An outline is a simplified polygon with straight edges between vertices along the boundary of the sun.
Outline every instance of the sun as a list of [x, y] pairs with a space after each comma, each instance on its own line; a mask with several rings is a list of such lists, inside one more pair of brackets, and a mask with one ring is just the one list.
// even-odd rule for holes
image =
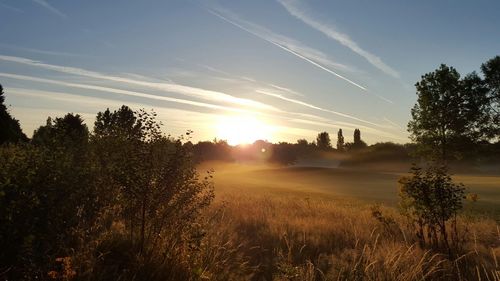
[[270, 140], [272, 137], [272, 127], [260, 119], [253, 115], [245, 115], [231, 115], [221, 116], [216, 125], [217, 134], [217, 138], [228, 141], [226, 142], [231, 145], [250, 144], [257, 140]]

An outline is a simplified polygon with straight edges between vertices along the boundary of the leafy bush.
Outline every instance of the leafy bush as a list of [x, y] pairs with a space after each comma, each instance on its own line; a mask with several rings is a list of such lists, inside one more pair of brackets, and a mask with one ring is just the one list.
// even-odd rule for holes
[[0, 277], [11, 280], [24, 280], [53, 278], [95, 280], [104, 276], [106, 280], [132, 280], [139, 276], [146, 280], [176, 280], [192, 274], [191, 260], [195, 256], [204, 232], [200, 228], [201, 210], [210, 204], [214, 196], [210, 172], [200, 177], [195, 168], [190, 147], [182, 144], [181, 140], [165, 136], [160, 131], [160, 123], [155, 120], [156, 114], [143, 111], [135, 112], [125, 106], [114, 112], [108, 110], [98, 114], [93, 135], [89, 136], [86, 126], [78, 115], [69, 114], [62, 118], [51, 119], [35, 132], [33, 144], [5, 145], [0, 148], [0, 246]]
[[424, 172], [420, 167], [412, 167], [412, 176], [408, 177], [404, 177], [399, 180], [400, 187], [401, 206], [404, 213], [415, 223], [417, 231], [417, 235], [422, 245], [429, 244], [435, 247], [443, 246], [450, 250], [448, 233], [451, 231], [447, 227], [448, 220], [453, 219], [451, 229], [456, 238], [456, 220], [457, 212], [462, 209], [462, 202], [465, 197], [465, 189], [462, 184], [457, 184], [453, 182], [445, 166], [430, 165]]
[[62, 147], [55, 147], [49, 148], [28, 145], [6, 146], [0, 148], [0, 219], [0, 246], [2, 250], [0, 254], [0, 263], [11, 279], [22, 279], [27, 280], [44, 277], [51, 262], [58, 256], [67, 255], [77, 244], [77, 229], [82, 228], [85, 223], [94, 219], [98, 211], [96, 205], [99, 201], [88, 154], [79, 155], [70, 152]]

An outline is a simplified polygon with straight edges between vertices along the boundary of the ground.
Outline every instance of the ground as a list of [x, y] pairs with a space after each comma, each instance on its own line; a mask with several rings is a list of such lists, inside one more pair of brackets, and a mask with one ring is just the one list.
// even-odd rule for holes
[[[245, 193], [295, 196], [303, 198], [315, 198], [327, 200], [348, 200], [363, 203], [379, 203], [391, 206], [396, 206], [398, 201], [398, 179], [406, 174], [410, 165], [403, 163], [380, 164], [369, 167], [322, 167], [288, 166], [253, 163], [236, 163], [208, 162], [201, 165], [199, 169], [215, 169], [214, 180], [217, 194], [223, 194], [229, 192], [240, 191]], [[484, 174], [466, 174], [462, 173], [452, 176], [456, 181], [464, 184], [468, 192], [478, 194], [479, 200], [474, 206], [476, 211], [490, 215], [498, 219], [500, 215], [500, 175]]]

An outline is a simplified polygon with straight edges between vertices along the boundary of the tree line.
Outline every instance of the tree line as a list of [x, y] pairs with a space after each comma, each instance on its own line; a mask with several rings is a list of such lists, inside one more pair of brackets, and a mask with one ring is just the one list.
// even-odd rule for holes
[[285, 164], [293, 164], [302, 158], [308, 158], [321, 157], [321, 152], [336, 152], [338, 153], [359, 151], [369, 146], [361, 139], [361, 131], [358, 129], [354, 129], [353, 142], [344, 143], [344, 138], [342, 134], [342, 129], [339, 129], [336, 148], [333, 147], [329, 133], [325, 131], [319, 133], [314, 141], [310, 142], [305, 139], [298, 139], [295, 143], [283, 142], [273, 143], [263, 140], [258, 140], [251, 144], [232, 146], [228, 144], [226, 140], [201, 141], [195, 144], [188, 144], [193, 145], [194, 151], [194, 156], [199, 162], [212, 160], [231, 161], [262, 161]]

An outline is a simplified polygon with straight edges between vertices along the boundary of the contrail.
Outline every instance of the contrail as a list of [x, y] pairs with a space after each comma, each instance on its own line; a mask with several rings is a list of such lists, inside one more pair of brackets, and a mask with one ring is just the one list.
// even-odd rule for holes
[[248, 112], [244, 109], [235, 108], [219, 105], [183, 99], [161, 96], [154, 95], [136, 91], [123, 90], [121, 89], [93, 85], [76, 83], [65, 82], [56, 80], [41, 78], [23, 75], [20, 75], [8, 73], [4, 73], [0, 72], [0, 77], [28, 81], [71, 87], [92, 90], [117, 94], [131, 96], [164, 101], [177, 103], [206, 108], [224, 110], [236, 112]]
[[329, 73], [334, 75], [339, 78], [346, 81], [351, 84], [363, 90], [363, 91], [367, 91], [366, 88], [351, 80], [331, 70], [296, 52], [282, 45], [251, 30], [227, 18], [212, 10], [208, 9], [208, 12], [233, 25], [247, 32], [280, 48], [304, 60], [325, 71]]
[[63, 13], [54, 7], [49, 4], [49, 3], [44, 0], [34, 0], [32, 1], [38, 4], [54, 14], [64, 19], [67, 19], [67, 15]]
[[259, 93], [274, 97], [280, 99], [307, 107], [317, 110], [334, 114], [342, 117], [347, 118], [375, 126], [380, 127], [380, 125], [369, 121], [358, 118], [354, 116], [339, 112], [327, 109], [322, 108], [302, 101], [290, 98], [288, 98], [282, 95], [274, 93], [271, 93], [264, 90], [259, 89], [255, 92]]
[[48, 64], [26, 58], [0, 55], [0, 60], [22, 64], [38, 67], [64, 73], [75, 75], [88, 77], [116, 82], [127, 83], [146, 87], [168, 92], [172, 92], [193, 97], [200, 98], [206, 100], [233, 104], [260, 109], [276, 111], [281, 111], [274, 107], [254, 100], [236, 97], [225, 93], [173, 83], [165, 83], [149, 82], [137, 80], [116, 76], [105, 75], [100, 73], [79, 68]]
[[381, 58], [363, 49], [354, 41], [346, 34], [342, 33], [338, 31], [332, 26], [324, 24], [309, 16], [301, 10], [295, 5], [296, 1], [282, 0], [277, 0], [288, 12], [290, 14], [321, 33], [345, 46], [364, 58], [370, 63], [377, 68], [381, 70], [387, 74], [399, 79], [399, 73], [395, 70], [383, 62]]

